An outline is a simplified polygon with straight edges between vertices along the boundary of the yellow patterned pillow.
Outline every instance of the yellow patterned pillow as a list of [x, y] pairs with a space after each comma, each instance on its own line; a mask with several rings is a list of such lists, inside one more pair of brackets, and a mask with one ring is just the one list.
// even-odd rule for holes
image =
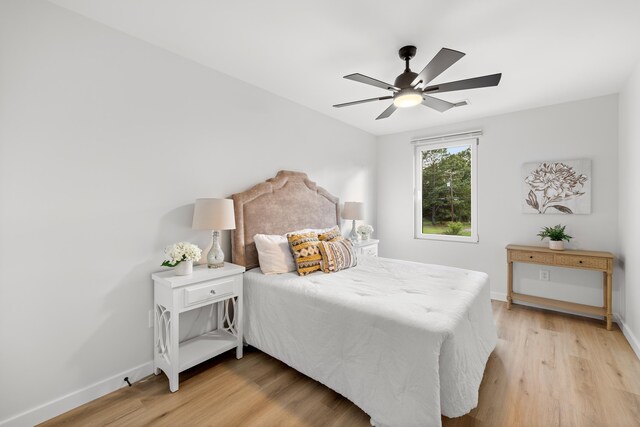
[[335, 242], [333, 241], [343, 240], [344, 238], [342, 235], [338, 226], [337, 226], [325, 232], [318, 235], [319, 240], [322, 241]]
[[321, 262], [322, 258], [320, 254], [318, 235], [313, 232], [308, 233], [296, 234], [288, 234], [287, 236], [299, 276], [305, 275], [321, 269]]
[[357, 259], [351, 240], [343, 239], [333, 242], [329, 242], [321, 241], [319, 247], [322, 259], [322, 270], [326, 273], [338, 271], [356, 266], [357, 264]]

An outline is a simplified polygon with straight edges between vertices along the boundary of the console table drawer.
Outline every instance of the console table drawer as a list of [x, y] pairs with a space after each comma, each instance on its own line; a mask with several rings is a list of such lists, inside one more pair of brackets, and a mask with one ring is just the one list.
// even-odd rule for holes
[[590, 257], [571, 255], [566, 255], [557, 254], [555, 257], [555, 263], [558, 265], [573, 267], [584, 268], [590, 268], [600, 270], [607, 270], [607, 259]]
[[553, 254], [544, 253], [531, 251], [532, 252], [520, 251], [510, 251], [511, 261], [527, 262], [540, 263], [553, 263]]

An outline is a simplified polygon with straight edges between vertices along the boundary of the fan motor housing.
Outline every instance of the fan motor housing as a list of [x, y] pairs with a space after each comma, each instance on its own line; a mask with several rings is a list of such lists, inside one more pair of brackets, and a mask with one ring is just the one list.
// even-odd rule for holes
[[418, 74], [409, 70], [410, 71], [406, 71], [401, 74], [395, 79], [394, 86], [401, 89], [411, 87], [411, 84], [415, 79], [418, 75]]

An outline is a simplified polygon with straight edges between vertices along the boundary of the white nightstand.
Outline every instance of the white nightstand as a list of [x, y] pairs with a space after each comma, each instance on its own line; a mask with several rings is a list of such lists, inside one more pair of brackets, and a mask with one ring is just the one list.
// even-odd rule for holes
[[378, 256], [378, 246], [379, 240], [375, 239], [369, 239], [367, 240], [360, 240], [354, 243], [354, 247], [358, 256]]
[[[243, 346], [242, 338], [243, 280], [244, 267], [226, 262], [224, 267], [209, 270], [206, 265], [194, 267], [192, 275], [186, 276], [176, 276], [172, 270], [153, 274], [154, 288], [154, 374], [159, 375], [162, 369], [169, 379], [170, 390], [174, 393], [179, 387], [179, 373], [208, 359], [236, 347], [236, 358], [242, 358]], [[179, 342], [179, 314], [213, 304], [217, 304], [217, 329], [183, 342]]]

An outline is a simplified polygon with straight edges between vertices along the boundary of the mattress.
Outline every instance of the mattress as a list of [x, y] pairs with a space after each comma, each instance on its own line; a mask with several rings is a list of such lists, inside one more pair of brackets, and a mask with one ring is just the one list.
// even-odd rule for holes
[[450, 417], [462, 416], [477, 406], [478, 392], [487, 360], [497, 341], [490, 300], [489, 279], [485, 273], [448, 267], [366, 256], [360, 260], [357, 267], [330, 274], [316, 273], [302, 277], [294, 273], [278, 275], [263, 275], [259, 269], [249, 270], [244, 277], [244, 334], [246, 342], [343, 395], [364, 410], [378, 426], [441, 426], [441, 414]]

